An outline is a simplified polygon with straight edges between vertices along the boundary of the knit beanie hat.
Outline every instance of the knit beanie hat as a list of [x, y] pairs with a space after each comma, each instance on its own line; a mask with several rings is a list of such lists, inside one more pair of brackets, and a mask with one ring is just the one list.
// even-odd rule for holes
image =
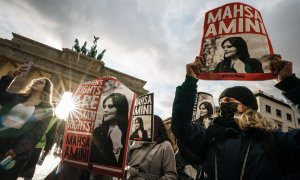
[[235, 87], [228, 88], [224, 90], [221, 94], [219, 98], [219, 100], [224, 97], [230, 97], [234, 98], [239, 101], [245, 105], [250, 107], [254, 110], [257, 110], [258, 108], [258, 106], [257, 101], [255, 96], [252, 92], [251, 90], [246, 87], [242, 86], [233, 86]]

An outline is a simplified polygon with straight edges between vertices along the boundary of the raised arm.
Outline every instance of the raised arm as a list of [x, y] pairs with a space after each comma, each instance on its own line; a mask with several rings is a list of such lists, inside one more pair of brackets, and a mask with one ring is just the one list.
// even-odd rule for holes
[[292, 62], [283, 60], [281, 60], [280, 56], [276, 56], [272, 57], [273, 62], [271, 64], [271, 70], [276, 73], [278, 73], [278, 77], [274, 80], [278, 83], [274, 86], [281, 90], [283, 95], [294, 108], [298, 113], [300, 116], [300, 79], [296, 77], [297, 76], [293, 73]]
[[0, 80], [0, 104], [4, 102], [2, 101], [5, 101], [5, 99], [9, 99], [9, 96], [12, 96], [12, 93], [7, 92], [7, 90], [10, 86], [15, 78], [22, 75], [29, 70], [27, 66], [22, 66], [18, 68], [14, 71], [15, 72], [9, 71], [7, 74], [7, 75], [1, 77]]
[[[300, 113], [300, 79], [296, 77], [294, 73], [293, 74], [292, 62], [283, 60], [281, 60], [281, 57], [276, 55], [270, 58], [274, 61], [271, 64], [271, 68], [272, 72], [279, 74], [275, 80], [278, 83], [274, 86], [281, 90], [283, 95], [293, 107], [298, 114], [299, 117]], [[281, 165], [284, 172], [288, 173], [292, 173], [299, 172], [300, 150], [300, 129], [295, 129], [285, 133], [279, 131], [274, 134], [275, 139], [276, 137], [276, 142], [278, 142], [277, 151], [281, 152], [278, 157]]]
[[198, 59], [197, 57], [195, 62], [186, 65], [186, 70], [187, 74], [184, 83], [180, 86], [177, 87], [174, 102], [173, 101], [172, 121], [171, 125], [172, 131], [178, 140], [185, 144], [192, 152], [197, 152], [198, 147], [199, 149], [204, 142], [205, 138], [205, 132], [204, 128], [197, 124], [192, 123], [192, 119], [193, 109], [196, 97], [197, 89], [197, 84], [196, 73], [200, 73], [200, 69], [201, 65], [199, 57]]

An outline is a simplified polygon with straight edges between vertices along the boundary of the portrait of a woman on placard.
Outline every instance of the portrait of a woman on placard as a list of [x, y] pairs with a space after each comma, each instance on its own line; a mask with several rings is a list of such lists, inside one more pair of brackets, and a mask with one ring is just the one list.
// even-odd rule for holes
[[222, 41], [221, 46], [222, 47], [224, 52], [224, 56], [222, 60], [217, 64], [213, 72], [218, 73], [264, 73], [263, 69], [262, 68], [262, 63], [258, 60], [254, 58], [251, 58], [249, 53], [247, 44], [245, 40], [241, 37], [230, 37]]

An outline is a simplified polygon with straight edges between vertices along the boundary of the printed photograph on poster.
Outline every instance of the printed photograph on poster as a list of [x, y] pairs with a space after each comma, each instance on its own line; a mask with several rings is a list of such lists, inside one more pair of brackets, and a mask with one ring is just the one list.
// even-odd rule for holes
[[203, 92], [198, 92], [197, 95], [197, 99], [194, 107], [193, 118], [193, 122], [201, 125], [206, 128], [208, 128], [211, 123], [212, 120], [214, 115], [215, 109], [213, 97], [211, 94]]
[[92, 141], [91, 148], [90, 161], [93, 165], [94, 170], [99, 173], [107, 174], [119, 177], [121, 176], [123, 171], [122, 167], [125, 167], [126, 149], [127, 151], [129, 130], [128, 129], [131, 122], [132, 109], [135, 98], [135, 94], [128, 88], [115, 79], [108, 79], [104, 81], [103, 92], [100, 101], [96, 119], [92, 136], [93, 140]]
[[[268, 47], [268, 43], [266, 37], [261, 35], [243, 34], [238, 35], [230, 36], [220, 36], [212, 38], [208, 38], [204, 40], [203, 58], [205, 66], [203, 69], [204, 72], [227, 73], [271, 73], [269, 66], [270, 62], [263, 58], [270, 53], [269, 49], [257, 46], [257, 44], [263, 45], [263, 47]], [[237, 58], [240, 60], [235, 60]]]
[[66, 123], [66, 127], [63, 144], [63, 149], [62, 156], [63, 162], [68, 164], [68, 165], [84, 169], [92, 168], [95, 174], [105, 174], [117, 177], [122, 177], [124, 172], [127, 149], [128, 145], [129, 129], [136, 95], [128, 88], [121, 83], [114, 77], [100, 77], [100, 78], [90, 81], [82, 83], [78, 86], [73, 94], [73, 100], [76, 108], [69, 114], [68, 119]]
[[202, 73], [196, 77], [201, 79], [220, 80], [261, 80], [272, 79], [276, 76], [270, 70], [270, 61], [268, 57], [269, 55], [273, 54], [273, 49], [262, 19], [260, 12], [251, 6], [241, 3], [230, 3], [209, 11], [205, 14], [204, 29], [201, 45], [200, 55], [202, 58], [202, 63], [204, 67], [201, 69]]
[[151, 137], [152, 131], [151, 133], [152, 121], [152, 115], [147, 115], [143, 116], [134, 116], [133, 120], [132, 121], [130, 138], [129, 138], [130, 140], [139, 141], [151, 141]]
[[130, 136], [129, 140], [137, 141], [152, 142], [153, 140], [153, 112], [154, 102], [153, 104], [154, 93], [150, 93], [139, 97], [136, 100], [133, 113], [133, 118], [131, 126]]

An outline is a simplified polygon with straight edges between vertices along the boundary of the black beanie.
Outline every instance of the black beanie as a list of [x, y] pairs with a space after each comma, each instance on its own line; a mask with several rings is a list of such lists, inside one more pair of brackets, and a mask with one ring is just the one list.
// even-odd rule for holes
[[246, 87], [242, 86], [233, 86], [235, 87], [228, 88], [224, 90], [221, 94], [219, 98], [219, 100], [224, 97], [230, 97], [234, 98], [239, 101], [245, 105], [250, 107], [254, 110], [257, 110], [258, 108], [258, 106], [257, 101], [255, 96], [252, 92], [251, 90]]

